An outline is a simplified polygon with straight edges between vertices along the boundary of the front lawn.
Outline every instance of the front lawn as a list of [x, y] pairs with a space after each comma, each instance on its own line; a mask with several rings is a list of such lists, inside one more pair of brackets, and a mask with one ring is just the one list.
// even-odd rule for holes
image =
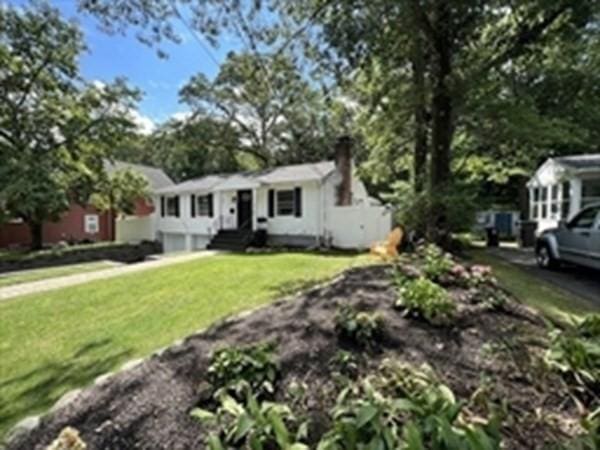
[[598, 312], [598, 308], [586, 300], [577, 296], [543, 280], [512, 264], [481, 249], [474, 249], [469, 251], [470, 256], [476, 262], [491, 266], [501, 285], [515, 296], [519, 301], [539, 310], [548, 317], [555, 321], [568, 324], [590, 312]]
[[44, 411], [66, 391], [89, 383], [97, 376], [114, 369], [127, 360], [145, 355], [228, 315], [265, 304], [296, 287], [328, 278], [350, 265], [365, 263], [366, 258], [349, 255], [325, 255], [301, 253], [255, 255], [222, 255], [58, 290], [14, 299], [0, 303], [0, 437], [12, 425], [24, 416]]
[[110, 268], [115, 266], [115, 264], [107, 261], [98, 261], [89, 263], [75, 264], [46, 268], [29, 270], [3, 274], [0, 274], [0, 288], [13, 285], [42, 280], [63, 276], [89, 272]]

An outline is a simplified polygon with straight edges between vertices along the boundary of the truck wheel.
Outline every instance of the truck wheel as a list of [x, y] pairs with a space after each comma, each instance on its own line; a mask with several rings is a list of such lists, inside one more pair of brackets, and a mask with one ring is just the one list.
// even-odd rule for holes
[[548, 245], [544, 243], [539, 246], [536, 251], [536, 257], [537, 263], [540, 268], [547, 269], [557, 269], [560, 265], [559, 261], [553, 257], [552, 253]]

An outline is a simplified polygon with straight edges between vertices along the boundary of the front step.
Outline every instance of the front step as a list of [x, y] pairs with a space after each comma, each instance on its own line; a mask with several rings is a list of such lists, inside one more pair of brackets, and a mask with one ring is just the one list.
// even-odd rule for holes
[[250, 230], [220, 230], [213, 238], [206, 248], [208, 249], [234, 251], [244, 251], [249, 246], [253, 239], [254, 233]]

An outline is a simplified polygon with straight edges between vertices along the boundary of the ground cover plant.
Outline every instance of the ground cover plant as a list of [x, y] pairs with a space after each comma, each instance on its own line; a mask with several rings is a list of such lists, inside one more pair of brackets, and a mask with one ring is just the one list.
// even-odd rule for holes
[[144, 356], [224, 317], [271, 302], [290, 286], [306, 286], [331, 277], [353, 264], [361, 264], [368, 261], [359, 256], [349, 254], [329, 255], [296, 252], [261, 255], [223, 255], [47, 292], [15, 298], [0, 303], [0, 434], [26, 415], [46, 410], [68, 390], [88, 385], [96, 377], [116, 368], [127, 360]]
[[[456, 307], [451, 327], [440, 327], [401, 313], [395, 305], [398, 298], [397, 269], [390, 264], [353, 269], [333, 283], [294, 299], [276, 303], [238, 319], [220, 323], [135, 367], [83, 392], [72, 403], [45, 417], [35, 431], [12, 442], [8, 450], [41, 450], [68, 425], [77, 429], [89, 449], [116, 448], [126, 450], [142, 447], [183, 449], [188, 448], [234, 449], [238, 448], [346, 450], [364, 448], [401, 449], [544, 449], [556, 446], [587, 445], [595, 439], [594, 411], [582, 411], [582, 401], [576, 398], [562, 373], [544, 364], [544, 358], [551, 345], [545, 318], [509, 298], [500, 309], [475, 301], [465, 293], [478, 287], [460, 282], [440, 284]], [[257, 343], [274, 343], [267, 360], [279, 367], [272, 394], [266, 396], [251, 387], [252, 377], [233, 393], [211, 385], [210, 397], [199, 391], [199, 385], [207, 379], [218, 355], [236, 354], [227, 361], [245, 360], [241, 355], [256, 357]], [[376, 341], [376, 352], [364, 345], [348, 345], [340, 339], [337, 325], [342, 309], [351, 318], [362, 312], [385, 317], [385, 338]], [[415, 258], [401, 271], [418, 274], [409, 280], [424, 278], [421, 258]], [[596, 331], [596, 318], [580, 324], [580, 332], [587, 337]], [[489, 280], [482, 284], [494, 289]], [[471, 275], [473, 267], [463, 267]]]

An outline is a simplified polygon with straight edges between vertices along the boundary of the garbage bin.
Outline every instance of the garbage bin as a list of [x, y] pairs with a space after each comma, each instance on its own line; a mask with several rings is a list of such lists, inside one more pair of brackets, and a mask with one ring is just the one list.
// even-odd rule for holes
[[494, 227], [487, 227], [486, 229], [487, 241], [487, 247], [498, 247], [499, 245], [499, 235], [498, 230]]
[[537, 221], [522, 221], [520, 224], [520, 228], [519, 243], [520, 247], [525, 248], [534, 247], [536, 242]]

